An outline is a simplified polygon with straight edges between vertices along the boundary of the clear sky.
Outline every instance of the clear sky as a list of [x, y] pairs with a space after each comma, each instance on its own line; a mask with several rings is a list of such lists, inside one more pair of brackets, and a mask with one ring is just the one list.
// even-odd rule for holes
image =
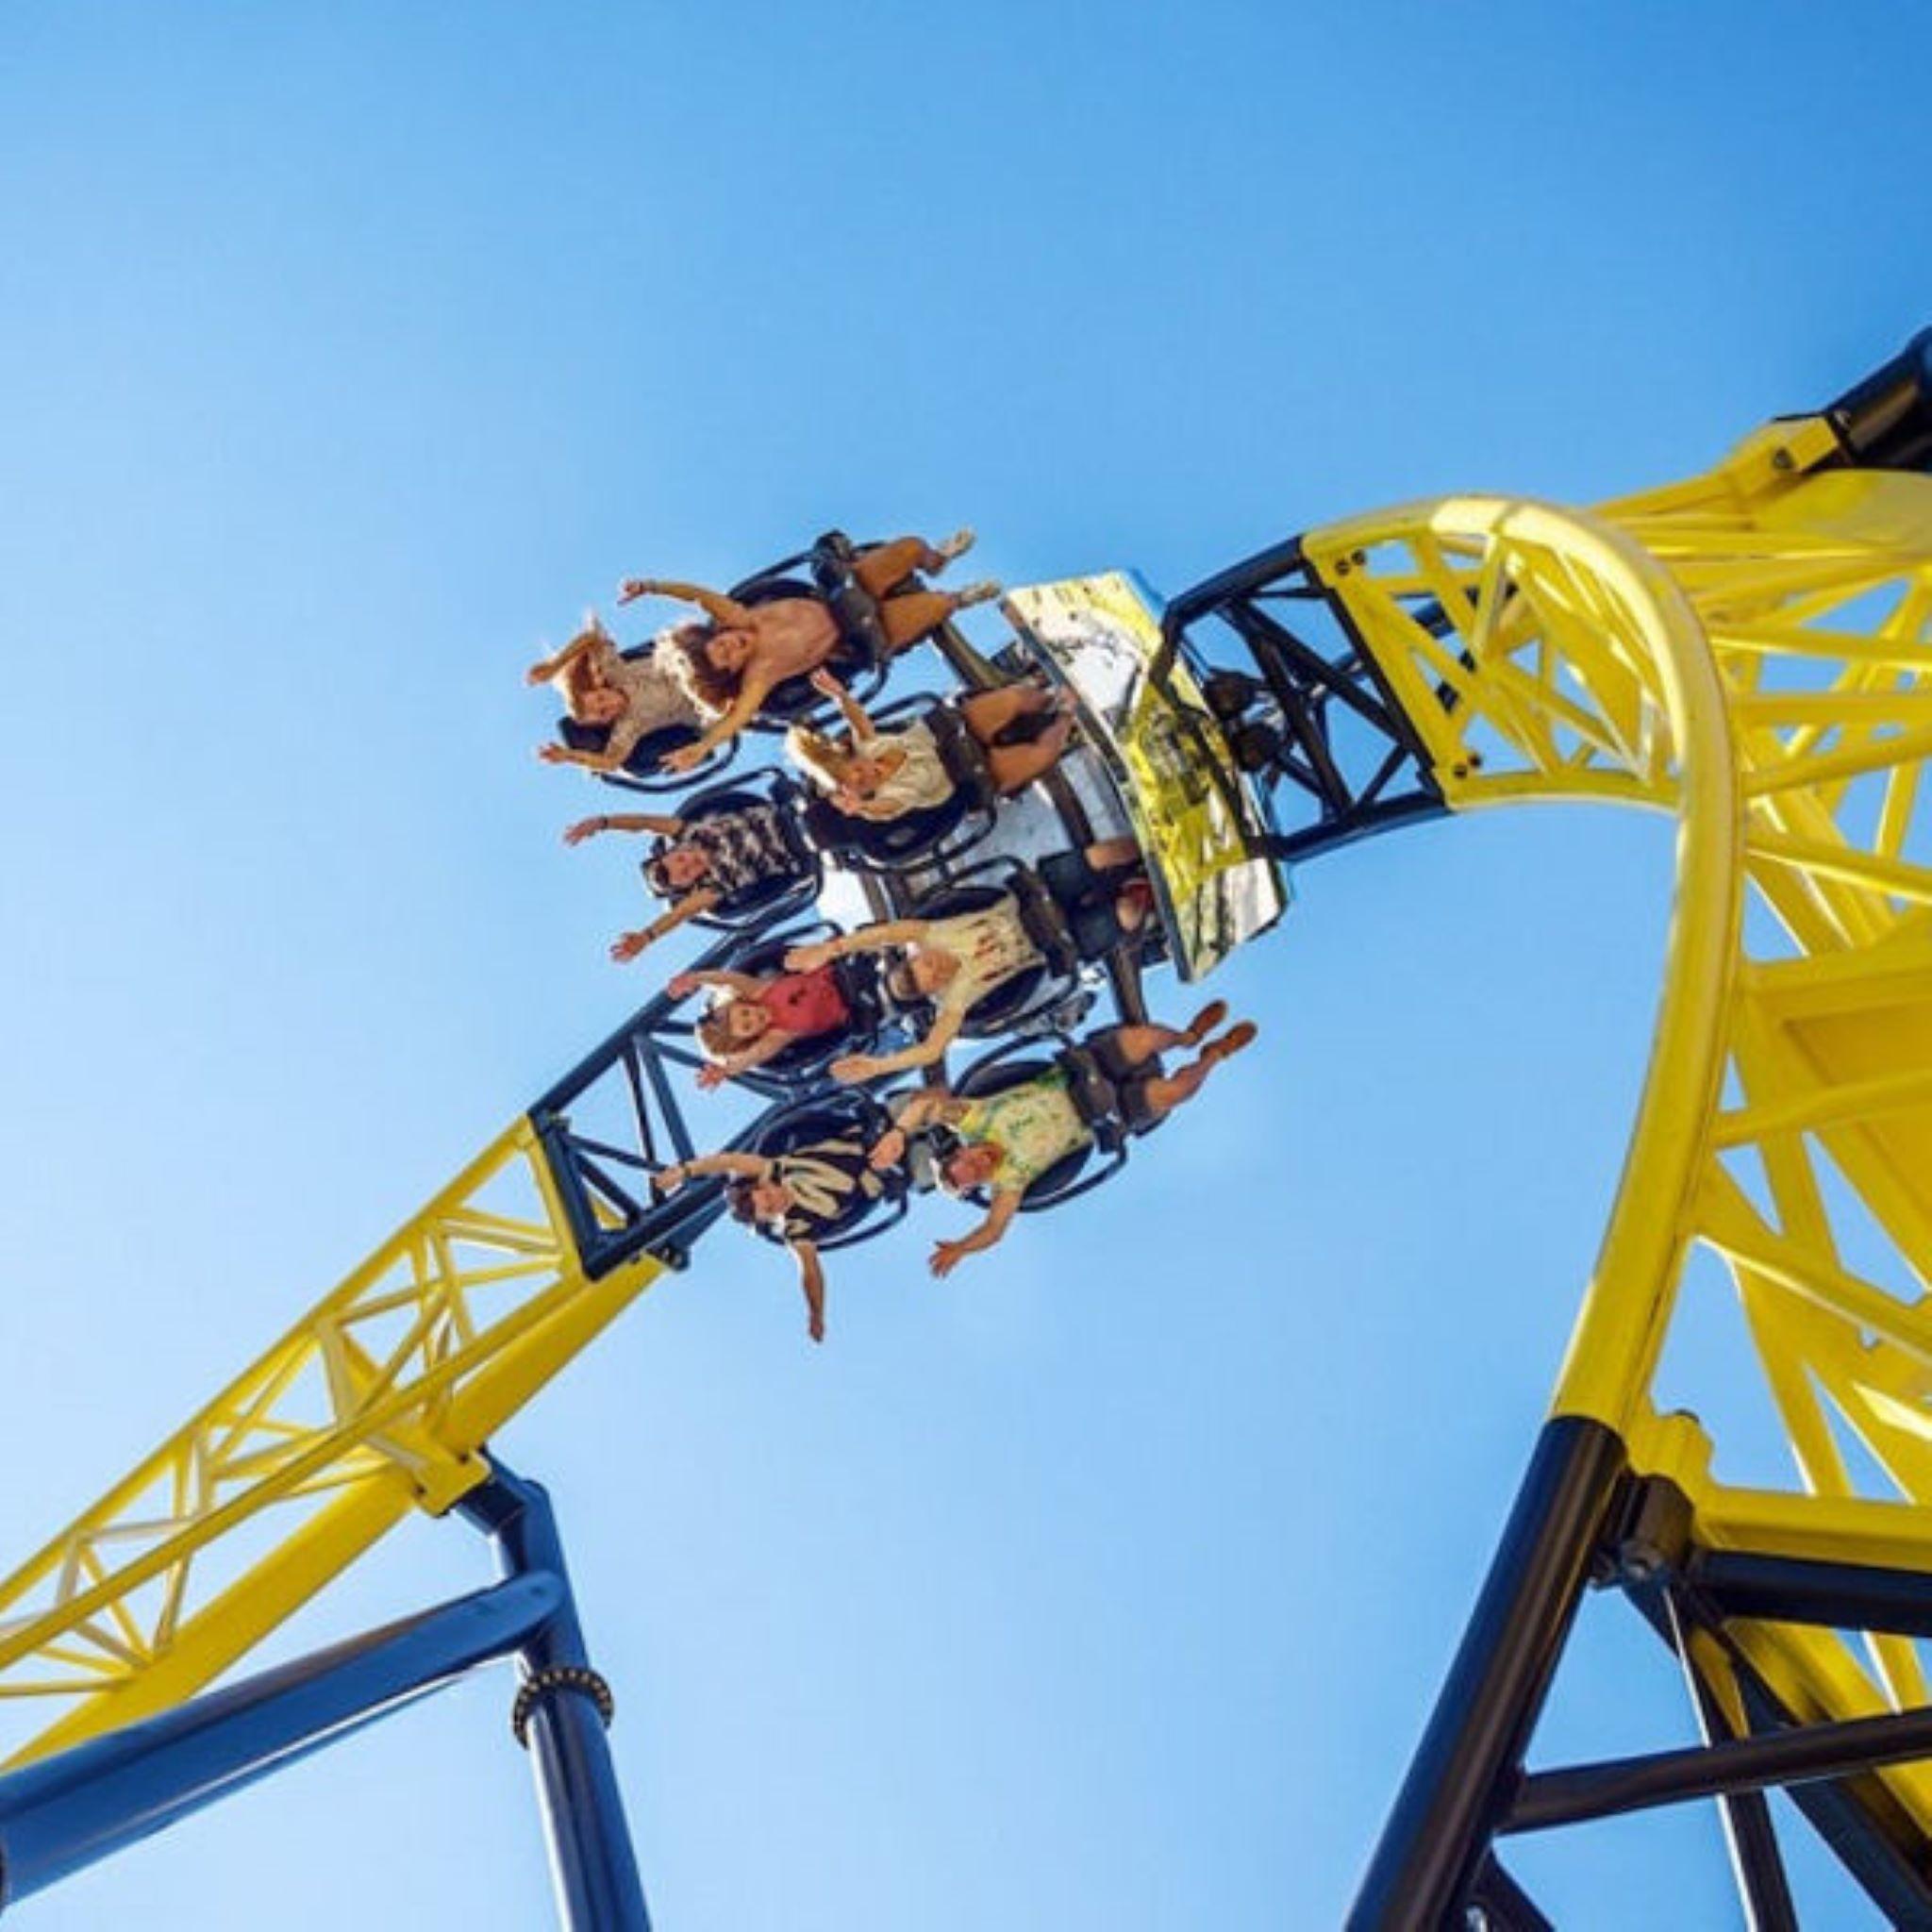
[[[1823, 401], [1932, 317], [1923, 207], [1932, 129], [1912, 105], [1932, 21], [1874, 4], [1017, 6], [15, 5], [0, 16], [0, 1024], [7, 1391], [0, 1411], [0, 1551], [25, 1553], [153, 1444], [625, 1011], [643, 983], [602, 956], [638, 900], [621, 858], [556, 842], [591, 791], [530, 757], [547, 717], [518, 674], [626, 572], [730, 578], [835, 522], [860, 532], [977, 524], [985, 567], [1015, 582], [1130, 564], [1170, 590], [1310, 523], [1452, 487], [1589, 500], [1698, 467], [1763, 416]], [[595, 1654], [623, 1704], [615, 1742], [652, 1900], [664, 1932], [1324, 1927], [1338, 1921], [1422, 1724], [1541, 1416], [1621, 1154], [1655, 993], [1670, 843], [1660, 821], [1507, 813], [1394, 836], [1307, 867], [1291, 920], [1222, 978], [1265, 1041], [1118, 1183], [934, 1285], [922, 1253], [949, 1210], [839, 1261], [827, 1346], [809, 1349], [783, 1259], [721, 1237], [586, 1357], [499, 1445], [558, 1497]], [[45, 1932], [540, 1928], [549, 1911], [540, 1840], [498, 1672], [341, 1747], [24, 1910]], [[1565, 1928], [1735, 1923], [1715, 1821], [1702, 1810], [1526, 1847], [1512, 1860]], [[1593, 1606], [1542, 1741], [1544, 1757], [1681, 1740], [1689, 1720], [1668, 1658], [1618, 1604]], [[406, 1532], [297, 1633], [310, 1639], [486, 1579], [486, 1559], [458, 1525]], [[1822, 1924], [1874, 1923], [1805, 1852], [1798, 1874]]]

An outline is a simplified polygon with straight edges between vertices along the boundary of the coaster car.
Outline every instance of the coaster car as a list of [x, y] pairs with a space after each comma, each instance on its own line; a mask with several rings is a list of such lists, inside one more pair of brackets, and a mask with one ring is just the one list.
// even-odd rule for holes
[[[841, 1089], [791, 1102], [766, 1117], [757, 1127], [749, 1143], [751, 1152], [774, 1158], [801, 1152], [827, 1140], [853, 1138], [871, 1147], [893, 1126], [890, 1113], [870, 1094], [858, 1089]], [[871, 1198], [856, 1195], [840, 1217], [826, 1223], [811, 1237], [814, 1247], [822, 1254], [874, 1239], [905, 1217], [910, 1187], [903, 1165], [881, 1172], [882, 1192]], [[782, 1245], [782, 1235], [762, 1225], [756, 1230], [761, 1238]]]

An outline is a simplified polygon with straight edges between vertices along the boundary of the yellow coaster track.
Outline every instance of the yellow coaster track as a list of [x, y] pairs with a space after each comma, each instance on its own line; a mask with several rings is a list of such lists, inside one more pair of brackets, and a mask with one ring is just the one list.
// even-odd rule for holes
[[[1592, 1418], [1624, 1437], [1636, 1472], [1670, 1477], [1691, 1500], [1693, 1545], [1932, 1571], [1932, 1323], [1921, 1289], [1932, 1253], [1932, 849], [1919, 813], [1932, 736], [1932, 477], [1838, 468], [1832, 426], [1815, 418], [1770, 425], [1710, 474], [1580, 514], [1517, 501], [1446, 498], [1330, 525], [1304, 539], [1304, 553], [1425, 743], [1434, 777], [1452, 810], [1541, 799], [1623, 802], [1674, 812], [1678, 824], [1675, 899], [1654, 1054], [1618, 1194], [1555, 1395], [1552, 1415]], [[1729, 1272], [1794, 1462], [1790, 1490], [1738, 1489], [1711, 1474], [1711, 1442], [1692, 1416], [1657, 1412], [1652, 1385], [1687, 1270], [1713, 1257]], [[1725, 1633], [1795, 1717], [1849, 1719], [1927, 1703], [1924, 1672], [1911, 1640], [1735, 1619]], [[1904, 1764], [1877, 1773], [1921, 1832], [1932, 1832], [1932, 1768]]]

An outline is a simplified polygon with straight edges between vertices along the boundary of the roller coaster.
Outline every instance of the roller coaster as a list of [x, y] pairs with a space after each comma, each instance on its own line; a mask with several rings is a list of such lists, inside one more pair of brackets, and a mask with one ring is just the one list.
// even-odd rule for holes
[[[961, 693], [1040, 680], [1078, 725], [1067, 756], [1016, 794], [1001, 795], [937, 692], [891, 709], [941, 738], [953, 795], [911, 823], [863, 824], [757, 759], [777, 728], [824, 716], [817, 690], [777, 691], [755, 728], [677, 772], [663, 760], [701, 734], [680, 726], [604, 761], [611, 787], [678, 797], [677, 823], [766, 808], [793, 841], [787, 877], [708, 905], [699, 972], [774, 962], [840, 934], [1007, 907], [1027, 934], [1028, 966], [966, 1013], [958, 1041], [981, 1041], [952, 1091], [991, 1095], [1045, 1067], [1062, 1069], [1084, 1131], [1019, 1204], [1046, 1209], [1119, 1174], [1143, 1136], [1077, 1036], [1101, 1001], [1120, 1023], [1146, 1020], [1150, 982], [1198, 979], [1281, 919], [1294, 863], [1415, 821], [1522, 802], [1625, 803], [1675, 817], [1675, 876], [1656, 1034], [1621, 1179], [1549, 1408], [1487, 1582], [1354, 1905], [1352, 1927], [1526, 1931], [1549, 1923], [1503, 1861], [1513, 1837], [1692, 1798], [1720, 1806], [1744, 1914], [1759, 1928], [1799, 1924], [1766, 1792], [1780, 1788], [1892, 1924], [1932, 1926], [1932, 1705], [1916, 1640], [1932, 1636], [1932, 1324], [1921, 1287], [1932, 1252], [1932, 845], [1921, 814], [1932, 706], [1932, 331], [1825, 408], [1768, 423], [1705, 474], [1583, 510], [1496, 495], [1434, 498], [1312, 528], [1163, 601], [1124, 571], [1009, 591], [994, 644], [950, 617], [932, 636]], [[645, 1900], [604, 1736], [613, 1699], [591, 1663], [546, 1495], [491, 1454], [491, 1438], [662, 1276], [691, 1267], [727, 1213], [728, 1180], [710, 1174], [668, 1192], [657, 1177], [713, 1149], [770, 1162], [838, 1131], [886, 1132], [932, 1008], [891, 973], [854, 975], [840, 1052], [892, 1069], [841, 1081], [827, 1049], [793, 1049], [699, 1092], [689, 980], [657, 994], [500, 1131], [455, 1178], [135, 1469], [0, 1582], [0, 1693], [17, 1726], [0, 1783], [0, 1902], [7, 1907], [472, 1668], [514, 1661], [513, 1732], [532, 1755], [563, 1922], [579, 1932], [646, 1928]], [[1699, 1746], [1557, 1769], [1526, 1769], [1540, 1712], [1588, 1590], [1620, 1590], [1676, 1657], [1701, 1722]], [[248, 1677], [233, 1668], [414, 1511], [466, 1523], [491, 1545], [500, 1580], [470, 1595]], [[1791, 1455], [1787, 1487], [1745, 1488], [1720, 1477], [1707, 1427], [1656, 1397], [1658, 1362], [1688, 1281], [1724, 1279]], [[857, 544], [836, 532], [734, 587], [737, 602], [815, 599], [838, 628], [838, 671], [869, 697], [894, 668]], [[1096, 943], [1048, 885], [1055, 854], [1130, 838], [1144, 857], [1151, 914]], [[911, 1212], [935, 1166], [912, 1158], [820, 1228], [819, 1249], [871, 1239]], [[563, 740], [594, 763], [596, 729], [565, 721]]]

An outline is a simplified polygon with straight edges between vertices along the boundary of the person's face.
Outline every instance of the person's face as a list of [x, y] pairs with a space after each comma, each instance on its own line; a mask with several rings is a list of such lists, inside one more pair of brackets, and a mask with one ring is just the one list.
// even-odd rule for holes
[[867, 798], [878, 790], [885, 780], [885, 773], [876, 758], [855, 757], [846, 763], [841, 788], [858, 798]]
[[958, 964], [949, 955], [922, 950], [912, 956], [909, 970], [913, 984], [922, 994], [931, 995], [941, 991], [953, 977]]
[[583, 692], [577, 701], [576, 709], [581, 722], [592, 724], [605, 725], [615, 724], [625, 710], [625, 701], [623, 693], [611, 688], [600, 686]]
[[712, 667], [722, 673], [730, 674], [742, 671], [750, 659], [753, 648], [751, 637], [743, 631], [729, 630], [717, 633], [708, 645], [706, 655]]
[[751, 1191], [752, 1206], [759, 1222], [768, 1224], [782, 1219], [791, 1206], [791, 1191], [782, 1183], [772, 1180], [760, 1180], [754, 1185]]
[[762, 1008], [748, 1000], [733, 1000], [724, 1009], [724, 1030], [735, 1047], [747, 1045], [757, 1041], [766, 1030], [768, 1017]]
[[991, 1183], [996, 1172], [999, 1158], [996, 1150], [990, 1145], [979, 1143], [959, 1150], [945, 1162], [944, 1171], [946, 1181], [956, 1190], [962, 1191]]
[[661, 863], [663, 875], [673, 887], [683, 889], [696, 885], [705, 875], [708, 868], [708, 861], [703, 853], [691, 847], [675, 846], [664, 855]]

